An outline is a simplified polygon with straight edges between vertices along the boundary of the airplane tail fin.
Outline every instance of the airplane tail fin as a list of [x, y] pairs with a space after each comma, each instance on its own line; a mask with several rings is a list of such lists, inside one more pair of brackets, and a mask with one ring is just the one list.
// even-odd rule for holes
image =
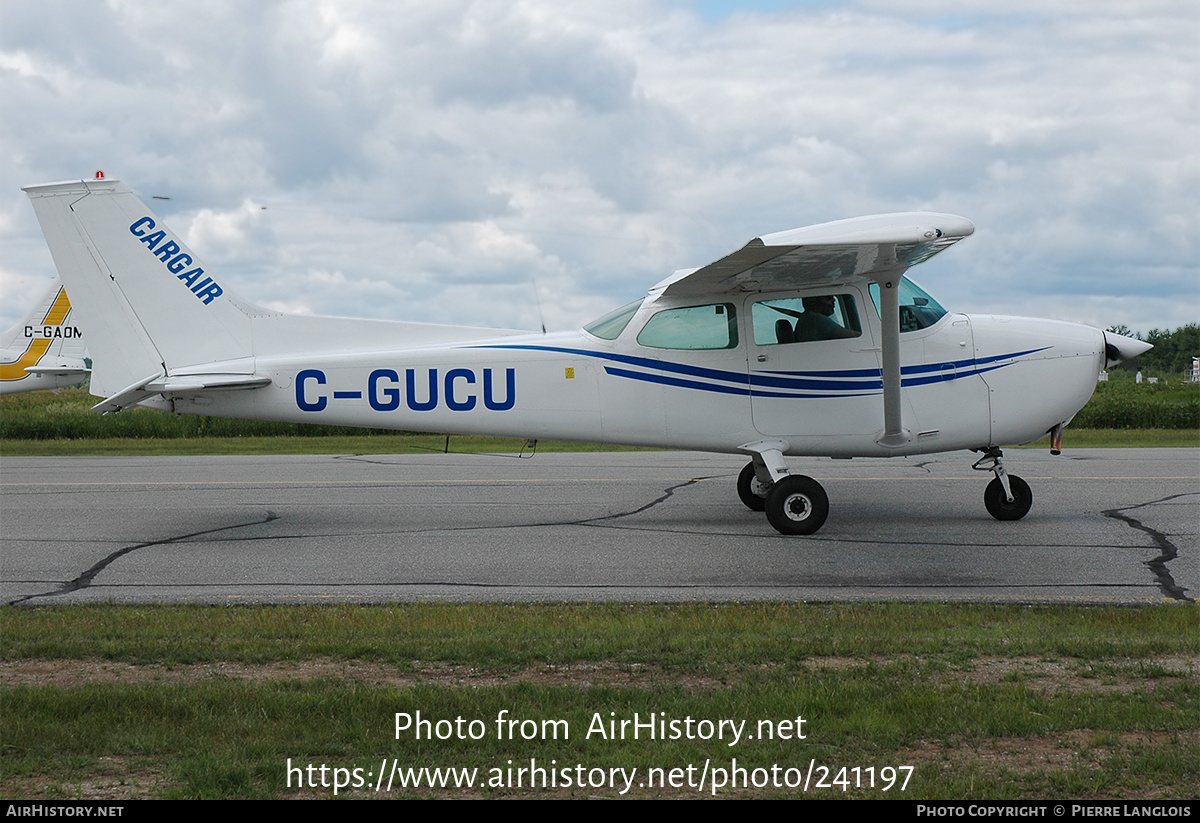
[[209, 364], [223, 363], [222, 372], [238, 372], [228, 362], [252, 358], [252, 320], [257, 308], [237, 298], [146, 205], [118, 180], [98, 179], [26, 187], [56, 265], [74, 305], [93, 360], [92, 394], [106, 398], [185, 366], [203, 369]]
[[78, 382], [88, 373], [84, 358], [85, 342], [81, 331], [75, 323], [75, 314], [60, 278], [55, 278], [50, 287], [19, 324], [0, 335], [0, 348], [16, 356], [0, 364], [0, 385], [4, 393], [69, 385], [71, 380]]

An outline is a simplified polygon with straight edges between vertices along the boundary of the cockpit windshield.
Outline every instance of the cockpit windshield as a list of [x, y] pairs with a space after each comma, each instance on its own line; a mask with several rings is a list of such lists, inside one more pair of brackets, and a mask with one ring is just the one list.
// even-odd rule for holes
[[[898, 292], [900, 329], [901, 333], [927, 328], [938, 322], [947, 312], [935, 299], [906, 277], [902, 277]], [[871, 283], [869, 288], [877, 313], [881, 314], [881, 305], [880, 288], [878, 283]]]
[[625, 329], [644, 301], [640, 299], [612, 311], [584, 326], [584, 330], [596, 337], [607, 340], [615, 340]]

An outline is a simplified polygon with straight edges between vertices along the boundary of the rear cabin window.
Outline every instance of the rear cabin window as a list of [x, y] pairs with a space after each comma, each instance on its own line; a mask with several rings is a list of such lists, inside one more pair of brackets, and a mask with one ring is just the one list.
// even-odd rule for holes
[[853, 296], [849, 294], [825, 294], [754, 302], [751, 312], [755, 345], [761, 346], [853, 338], [861, 337], [861, 325]]
[[663, 310], [653, 315], [638, 335], [637, 340], [640, 345], [652, 348], [696, 350], [727, 349], [738, 346], [737, 320], [735, 308], [732, 304], [722, 303], [683, 308]]

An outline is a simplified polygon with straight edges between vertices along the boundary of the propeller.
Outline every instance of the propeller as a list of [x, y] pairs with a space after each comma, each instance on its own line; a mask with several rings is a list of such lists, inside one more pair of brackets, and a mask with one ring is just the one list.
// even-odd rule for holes
[[1153, 347], [1152, 344], [1130, 337], [1122, 335], [1109, 331], [1104, 331], [1106, 361], [1106, 367], [1114, 365], [1119, 362], [1133, 359], [1144, 353]]

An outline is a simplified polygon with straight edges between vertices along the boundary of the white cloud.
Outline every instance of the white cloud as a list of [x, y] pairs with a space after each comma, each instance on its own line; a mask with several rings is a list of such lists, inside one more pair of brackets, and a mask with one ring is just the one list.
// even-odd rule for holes
[[0, 147], [4, 154], [0, 323], [15, 321], [53, 270], [20, 185], [108, 171], [142, 194], [172, 197], [152, 204], [249, 300], [320, 313], [505, 325], [570, 327], [636, 295], [674, 269], [706, 263], [758, 234], [863, 213], [919, 208], [962, 213], [976, 221], [978, 234], [913, 274], [948, 306], [1130, 325], [1175, 327], [1200, 316], [1197, 233], [1200, 216], [1200, 61], [1193, 42], [1200, 15], [1194, 3], [968, 3], [933, 0], [735, 4], [634, 0], [606, 3], [277, 0], [273, 2], [9, 0], [0, 7]]

